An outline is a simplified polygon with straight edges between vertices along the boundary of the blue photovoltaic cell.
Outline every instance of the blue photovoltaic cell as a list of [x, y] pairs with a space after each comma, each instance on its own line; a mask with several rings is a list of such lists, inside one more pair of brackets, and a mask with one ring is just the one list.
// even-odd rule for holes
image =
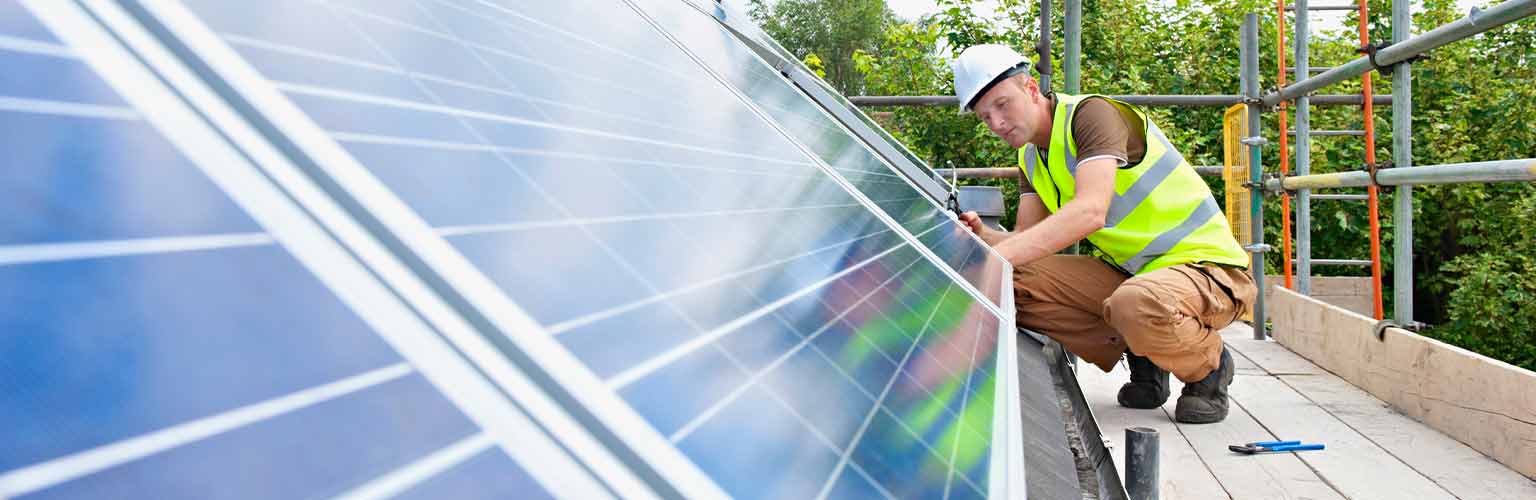
[[58, 39], [44, 26], [23, 10], [22, 6], [17, 2], [11, 2], [0, 8], [0, 38], [8, 41], [31, 42], [43, 42], [47, 44], [59, 44]]
[[127, 485], [158, 498], [283, 498], [335, 496], [382, 476], [479, 431], [419, 375], [409, 375], [312, 407], [303, 408], [39, 492], [38, 498], [110, 498]]
[[6, 387], [0, 395], [0, 424], [12, 431], [0, 435], [0, 471], [43, 461], [259, 401], [270, 399], [399, 362], [400, 358], [277, 246], [263, 245], [257, 247], [130, 256], [0, 266], [0, 299], [11, 305], [0, 316], [0, 331], [4, 331]]
[[[869, 491], [874, 485], [842, 478], [869, 469], [922, 472], [869, 475], [887, 492], [986, 492], [993, 390], [972, 386], [992, 363], [999, 319], [835, 182], [798, 148], [624, 2], [611, 0], [557, 2], [367, 1], [228, 3], [199, 0], [187, 2], [192, 11], [459, 251], [729, 493], [744, 497], [803, 497], [831, 487]], [[879, 199], [928, 212], [900, 217], [906, 228], [940, 243], [957, 228], [908, 186], [848, 137], [831, 136], [819, 145], [865, 158], [831, 164], [864, 169]], [[986, 257], [980, 247], [938, 246], [954, 264]], [[819, 112], [776, 79], [773, 90], [799, 113]], [[810, 404], [816, 398], [835, 398], [844, 405]], [[303, 23], [287, 23], [295, 11], [307, 13]], [[829, 122], [804, 121], [824, 133]], [[326, 34], [312, 33], [309, 24], [328, 26]]]
[[[0, 165], [0, 304], [0, 437], [0, 498], [110, 498], [129, 494], [157, 498], [285, 498], [335, 495], [387, 474], [480, 430], [407, 363], [143, 118], [156, 110], [133, 110], [69, 48], [62, 45], [16, 2], [0, 3]], [[141, 451], [146, 454], [99, 470], [89, 470], [50, 486], [18, 489], [13, 479], [50, 461]], [[151, 441], [128, 445], [126, 440], [155, 433], [170, 441], [190, 436], [184, 424], [214, 417], [227, 418], [262, 402], [281, 411], [161, 449]], [[541, 490], [503, 456], [464, 463], [492, 491], [534, 494]], [[351, 381], [352, 388], [301, 404], [298, 396]]]
[[480, 453], [453, 469], [444, 472], [404, 492], [395, 498], [401, 500], [438, 500], [442, 499], [465, 500], [483, 499], [490, 500], [508, 499], [537, 500], [554, 498], [544, 491], [500, 449], [491, 449]]

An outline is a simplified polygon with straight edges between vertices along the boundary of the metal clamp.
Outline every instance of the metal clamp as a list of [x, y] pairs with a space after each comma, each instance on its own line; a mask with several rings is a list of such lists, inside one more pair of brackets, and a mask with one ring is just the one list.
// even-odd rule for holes
[[1286, 191], [1281, 186], [1283, 183], [1276, 182], [1272, 190], [1268, 181], [1281, 179], [1280, 175], [1275, 173], [1269, 173], [1263, 175], [1259, 181], [1252, 181], [1241, 183], [1240, 186], [1244, 187], [1251, 191], [1261, 191], [1273, 194], [1282, 194]]
[[1394, 168], [1395, 164], [1390, 161], [1385, 162], [1375, 163], [1366, 163], [1365, 168], [1372, 185], [1379, 187], [1385, 187], [1377, 181], [1377, 176], [1379, 169], [1385, 169]]
[[1376, 56], [1379, 51], [1394, 44], [1391, 42], [1379, 42], [1375, 43], [1368, 43], [1356, 49], [1354, 53], [1365, 54], [1369, 62], [1378, 73], [1383, 76], [1389, 76], [1388, 73], [1392, 68], [1399, 64], [1410, 63], [1423, 59], [1427, 59], [1429, 56], [1423, 53], [1417, 54], [1397, 62], [1391, 64], [1383, 65], [1377, 61]]
[[1267, 253], [1273, 251], [1273, 246], [1261, 243], [1246, 245], [1243, 248], [1250, 253], [1259, 253], [1257, 254]]
[[1385, 332], [1387, 328], [1399, 326], [1392, 320], [1381, 320], [1376, 322], [1372, 330], [1373, 336], [1379, 341], [1384, 341]]
[[1240, 143], [1245, 145], [1252, 146], [1261, 147], [1269, 144], [1269, 141], [1265, 138], [1261, 136], [1248, 136], [1240, 139]]

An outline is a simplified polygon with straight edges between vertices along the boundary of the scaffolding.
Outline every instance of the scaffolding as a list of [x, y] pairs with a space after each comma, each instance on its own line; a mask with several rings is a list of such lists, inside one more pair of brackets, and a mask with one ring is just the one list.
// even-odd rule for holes
[[[1392, 0], [1391, 43], [1372, 43], [1368, 31], [1369, 13], [1366, 0], [1356, 0], [1356, 5], [1309, 5], [1307, 0], [1296, 0], [1293, 6], [1277, 0], [1277, 70], [1276, 91], [1260, 93], [1257, 13], [1246, 14], [1241, 29], [1241, 95], [1138, 95], [1113, 97], [1134, 104], [1149, 106], [1245, 106], [1250, 135], [1240, 141], [1247, 150], [1250, 236], [1245, 247], [1253, 256], [1252, 276], [1260, 290], [1265, 290], [1264, 254], [1272, 250], [1264, 241], [1263, 206], [1266, 195], [1280, 195], [1282, 207], [1282, 267], [1286, 287], [1310, 296], [1312, 265], [1369, 265], [1372, 270], [1374, 312], [1378, 321], [1384, 319], [1379, 208], [1379, 187], [1394, 186], [1394, 308], [1391, 323], [1414, 327], [1412, 256], [1412, 185], [1422, 184], [1509, 182], [1536, 182], [1536, 158], [1413, 167], [1411, 136], [1411, 61], [1426, 52], [1536, 14], [1536, 0], [1508, 0], [1487, 9], [1473, 9], [1466, 17], [1412, 37], [1409, 0]], [[1318, 259], [1311, 256], [1311, 200], [1364, 200], [1369, 205], [1371, 259]], [[1359, 57], [1335, 67], [1311, 68], [1308, 49], [1310, 38], [1309, 11], [1355, 11], [1359, 16]], [[1311, 174], [1310, 139], [1314, 136], [1362, 137], [1365, 144], [1364, 171]], [[1066, 13], [1063, 69], [1067, 93], [1080, 91], [1082, 0], [1063, 0]], [[1364, 119], [1359, 130], [1311, 130], [1310, 114], [1311, 105], [1360, 105]], [[1392, 168], [1376, 162], [1374, 105], [1392, 105]], [[1036, 50], [1042, 90], [1050, 90], [1050, 1], [1042, 1]], [[954, 96], [857, 96], [849, 99], [856, 105], [867, 106], [956, 105]], [[1262, 112], [1278, 112], [1278, 176], [1265, 173], [1261, 153], [1268, 144], [1261, 127]], [[945, 175], [994, 178], [1018, 176], [1014, 168], [939, 169]], [[1357, 77], [1363, 79], [1360, 95], [1313, 95], [1324, 87]], [[1294, 66], [1285, 66], [1285, 20], [1287, 11], [1294, 11]], [[1392, 72], [1392, 95], [1376, 95], [1371, 80], [1370, 71]], [[1253, 314], [1255, 338], [1266, 338], [1264, 294], [1259, 293]], [[1367, 195], [1313, 194], [1314, 189], [1366, 187]], [[1220, 175], [1221, 168], [1201, 167], [1203, 175]], [[1290, 108], [1295, 107], [1294, 130], [1287, 130]], [[1288, 69], [1296, 75], [1294, 83], [1286, 84]], [[1291, 263], [1294, 209], [1294, 271]]]

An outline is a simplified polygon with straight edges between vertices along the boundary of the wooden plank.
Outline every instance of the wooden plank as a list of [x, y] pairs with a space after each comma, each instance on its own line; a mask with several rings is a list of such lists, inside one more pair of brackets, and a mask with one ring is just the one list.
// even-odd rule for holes
[[1376, 321], [1286, 290], [1275, 290], [1271, 311], [1277, 340], [1343, 379], [1390, 404], [1393, 408], [1490, 456], [1527, 477], [1536, 479], [1536, 403], [1536, 373], [1397, 328], [1386, 328], [1379, 340], [1373, 332]]
[[1079, 362], [1078, 381], [1104, 435], [1113, 447], [1114, 461], [1120, 476], [1124, 478], [1124, 432], [1127, 427], [1147, 427], [1155, 429], [1159, 433], [1160, 461], [1160, 497], [1169, 500], [1196, 500], [1230, 498], [1216, 478], [1203, 465], [1200, 458], [1166, 413], [1158, 410], [1140, 410], [1121, 407], [1115, 400], [1119, 387], [1128, 380], [1128, 372], [1123, 363], [1117, 366], [1115, 371], [1106, 374], [1090, 364]]
[[1386, 403], [1333, 375], [1315, 376], [1282, 376], [1281, 380], [1416, 470], [1461, 499], [1536, 498], [1536, 483], [1462, 443], [1391, 409]]
[[1252, 338], [1252, 328], [1245, 324], [1237, 323], [1221, 331], [1224, 342], [1229, 346], [1242, 354], [1266, 372], [1273, 375], [1290, 374], [1321, 374], [1327, 372], [1306, 359], [1293, 353], [1285, 347], [1271, 340], [1256, 340]]
[[1326, 444], [1328, 450], [1303, 452], [1295, 454], [1332, 486], [1349, 498], [1360, 499], [1453, 498], [1452, 494], [1406, 464], [1275, 377], [1246, 377], [1229, 389], [1235, 400], [1262, 425], [1280, 438]]
[[[1234, 397], [1228, 417], [1224, 421], [1210, 424], [1176, 424], [1179, 429], [1211, 472], [1234, 499], [1339, 499], [1343, 498], [1294, 454], [1245, 455], [1229, 451], [1227, 445], [1279, 439], [1244, 410], [1240, 400]], [[1183, 384], [1175, 379], [1172, 383], [1173, 395], [1163, 408], [1171, 420]], [[1270, 379], [1268, 375], [1238, 375], [1234, 380], [1233, 385], [1241, 385], [1256, 379]], [[1242, 356], [1234, 356], [1235, 361]]]

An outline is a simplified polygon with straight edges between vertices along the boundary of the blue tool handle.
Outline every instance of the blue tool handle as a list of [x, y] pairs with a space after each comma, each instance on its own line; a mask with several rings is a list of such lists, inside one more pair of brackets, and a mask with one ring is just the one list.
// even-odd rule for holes
[[1293, 445], [1281, 445], [1270, 447], [1270, 451], [1278, 452], [1297, 451], [1322, 450], [1326, 447], [1322, 444], [1295, 444]]
[[1263, 442], [1249, 443], [1249, 446], [1268, 447], [1296, 445], [1301, 444], [1301, 441], [1272, 441], [1268, 442]]

